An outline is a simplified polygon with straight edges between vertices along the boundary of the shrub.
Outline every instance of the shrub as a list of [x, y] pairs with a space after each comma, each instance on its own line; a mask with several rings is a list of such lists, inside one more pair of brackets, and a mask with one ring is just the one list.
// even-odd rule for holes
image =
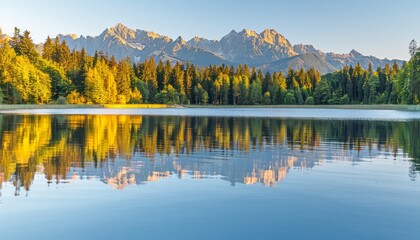
[[137, 87], [135, 87], [131, 94], [130, 104], [131, 103], [135, 104], [142, 103], [142, 95], [140, 91], [139, 91]]
[[296, 100], [294, 96], [295, 95], [291, 93], [287, 93], [285, 98], [284, 101], [285, 104], [296, 104]]
[[271, 104], [271, 97], [270, 92], [266, 91], [268, 92], [265, 92], [263, 96], [263, 100], [264, 104], [268, 105]]
[[68, 104], [83, 104], [87, 101], [86, 100], [80, 93], [75, 90], [74, 90], [68, 94], [66, 98]]
[[66, 98], [63, 96], [59, 96], [56, 101], [57, 104], [66, 104], [67, 102]]
[[117, 95], [117, 103], [120, 104], [126, 104], [127, 102], [127, 101], [125, 96], [120, 94], [121, 95]]
[[312, 97], [308, 97], [305, 102], [305, 105], [314, 105], [314, 98]]

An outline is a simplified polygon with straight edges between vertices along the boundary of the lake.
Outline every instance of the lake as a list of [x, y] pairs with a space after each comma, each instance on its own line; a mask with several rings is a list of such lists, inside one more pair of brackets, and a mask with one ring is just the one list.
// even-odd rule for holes
[[388, 110], [272, 109], [256, 109], [114, 109], [24, 110], [4, 112], [0, 116], [0, 239], [284, 239], [417, 239], [420, 234], [420, 113]]

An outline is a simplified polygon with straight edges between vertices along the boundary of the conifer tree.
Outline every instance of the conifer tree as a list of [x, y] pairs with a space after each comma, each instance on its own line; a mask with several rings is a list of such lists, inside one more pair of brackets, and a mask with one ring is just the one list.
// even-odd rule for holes
[[264, 93], [268, 91], [269, 91], [269, 87], [273, 84], [273, 80], [271, 74], [268, 72], [266, 72], [265, 76], [262, 81], [262, 90]]
[[43, 46], [42, 56], [44, 59], [51, 60], [53, 53], [53, 43], [50, 37], [48, 36]]
[[122, 60], [116, 65], [117, 71], [115, 79], [117, 90], [117, 95], [121, 97], [122, 96], [125, 98], [126, 102], [129, 102], [131, 97], [131, 68], [130, 59], [126, 59]]
[[409, 53], [411, 57], [414, 57], [416, 53], [417, 49], [417, 43], [414, 38], [410, 43], [409, 46]]

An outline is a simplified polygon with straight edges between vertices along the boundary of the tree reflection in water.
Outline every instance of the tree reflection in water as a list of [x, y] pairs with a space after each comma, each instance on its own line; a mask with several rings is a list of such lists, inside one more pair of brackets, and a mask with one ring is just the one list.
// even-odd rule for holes
[[122, 189], [129, 185], [146, 183], [175, 175], [181, 178], [187, 176], [195, 179], [218, 177], [231, 183], [262, 184], [270, 187], [282, 181], [291, 168], [305, 169], [320, 165], [324, 161], [361, 161], [366, 158], [384, 156], [395, 159], [408, 158], [412, 160], [412, 165], [409, 170], [409, 178], [414, 181], [419, 172], [420, 152], [420, 142], [415, 140], [420, 131], [420, 121], [396, 122], [372, 121], [271, 119], [267, 118], [190, 117], [126, 116], [75, 115], [69, 116], [30, 115], [1, 115], [0, 120], [0, 186], [6, 182], [12, 182], [16, 188], [16, 195], [20, 194], [21, 189], [29, 190], [36, 174], [43, 174], [49, 184], [93, 177], [102, 181], [116, 189]]

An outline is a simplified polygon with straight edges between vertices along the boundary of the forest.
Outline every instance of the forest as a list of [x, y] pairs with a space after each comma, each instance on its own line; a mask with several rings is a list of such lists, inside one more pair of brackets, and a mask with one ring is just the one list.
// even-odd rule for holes
[[228, 66], [224, 65], [218, 66], [214, 65], [199, 67], [189, 63], [162, 61], [157, 62], [152, 58], [134, 64], [129, 57], [120, 61], [102, 52], [97, 52], [92, 56], [88, 56], [85, 50], [71, 50], [66, 43], [58, 38], [52, 39], [48, 37], [44, 43], [42, 53], [39, 53], [28, 31], [22, 32], [16, 27], [14, 35], [8, 39], [0, 38], [0, 102], [10, 104], [45, 104], [49, 103], [62, 104], [121, 104], [144, 103], [188, 104], [234, 105], [326, 104], [420, 104], [420, 53], [415, 45], [411, 55], [411, 59], [401, 67], [396, 63], [382, 67], [369, 65], [369, 69], [363, 69], [359, 63], [354, 66], [346, 66], [342, 69], [322, 76], [315, 68], [296, 70], [289, 68], [288, 73], [278, 72], [264, 72], [248, 65]]

